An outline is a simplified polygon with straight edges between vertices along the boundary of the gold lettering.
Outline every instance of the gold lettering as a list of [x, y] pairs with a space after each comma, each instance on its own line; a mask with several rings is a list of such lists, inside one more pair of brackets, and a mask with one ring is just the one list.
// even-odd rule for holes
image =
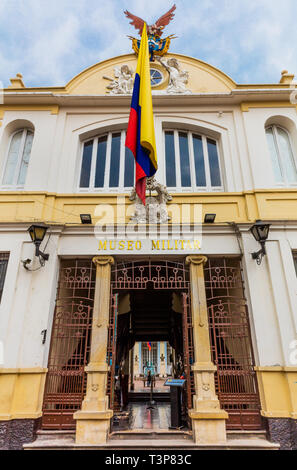
[[125, 248], [125, 241], [124, 240], [120, 240], [119, 243], [119, 250], [124, 250]]
[[199, 240], [194, 240], [194, 249], [200, 250], [201, 249], [201, 245]]
[[[115, 250], [116, 248], [116, 242], [115, 241], [113, 242], [110, 240], [109, 244], [110, 250]], [[114, 247], [113, 245], [114, 242]]]
[[180, 240], [179, 242], [181, 245], [181, 249], [184, 250], [184, 246], [185, 240]]
[[179, 249], [178, 244], [178, 240], [175, 240], [175, 249], [178, 250]]
[[159, 250], [160, 250], [160, 244], [159, 240], [157, 241], [152, 240], [152, 250], [156, 249]]
[[107, 246], [106, 247], [107, 243], [105, 240], [105, 242], [99, 241], [99, 251], [102, 250], [106, 250]]
[[187, 242], [186, 249], [193, 250], [193, 248], [191, 244], [190, 240], [187, 240]]
[[142, 245], [140, 240], [138, 240], [137, 242], [136, 240], [135, 246], [136, 250], [139, 250], [137, 251], [141, 250]]
[[169, 239], [167, 242], [168, 250], [172, 250], [175, 248], [171, 247], [170, 242], [170, 241]]
[[133, 241], [129, 241], [127, 242], [128, 248], [128, 250], [131, 250], [129, 251], [133, 250]]
[[165, 250], [165, 242], [166, 241], [162, 240], [162, 250]]

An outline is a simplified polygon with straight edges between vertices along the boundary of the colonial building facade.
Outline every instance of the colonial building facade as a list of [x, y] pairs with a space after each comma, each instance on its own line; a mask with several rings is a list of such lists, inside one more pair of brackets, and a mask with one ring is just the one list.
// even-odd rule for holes
[[[173, 362], [180, 360], [187, 383], [183, 400], [194, 445], [226, 445], [230, 431], [265, 431], [269, 440], [289, 449], [297, 447], [297, 109], [292, 75], [283, 72], [280, 83], [259, 85], [237, 84], [223, 72], [195, 58], [169, 53], [165, 57], [151, 63], [151, 72], [158, 165], [156, 181], [147, 195], [154, 219], [148, 224], [147, 214], [131, 193], [134, 183], [134, 160], [124, 146], [137, 58], [135, 54], [124, 55], [99, 63], [80, 73], [64, 87], [34, 88], [26, 87], [20, 75], [12, 78], [0, 109], [0, 448], [19, 448], [35, 439], [36, 430], [73, 430], [77, 445], [104, 445], [109, 439], [115, 407], [114, 379], [122, 360], [129, 357], [134, 377], [142, 373], [146, 341], [157, 344], [156, 360], [164, 375], [173, 373], [167, 354], [167, 343], [173, 352]], [[250, 255], [261, 248], [250, 231], [257, 219], [271, 225], [261, 265]], [[49, 227], [40, 248], [49, 258], [38, 255], [28, 233], [29, 226], [42, 223]], [[86, 224], [82, 214], [92, 216]], [[215, 213], [215, 221], [204, 217]]]

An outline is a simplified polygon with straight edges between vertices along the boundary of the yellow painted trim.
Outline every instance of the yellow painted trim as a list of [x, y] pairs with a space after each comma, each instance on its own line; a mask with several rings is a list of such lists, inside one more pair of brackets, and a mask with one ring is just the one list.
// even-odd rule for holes
[[9, 368], [1, 368], [0, 370], [0, 374], [43, 374], [47, 373], [48, 369], [46, 368], [41, 368], [38, 367], [34, 368], [15, 368], [17, 369]]
[[[100, 219], [93, 215], [98, 204], [116, 205], [118, 196], [124, 198], [127, 209], [131, 205], [127, 194], [101, 194], [96, 193], [90, 194], [77, 193], [73, 194], [61, 194], [42, 192], [10, 191], [0, 191], [0, 223], [28, 223], [36, 221], [59, 225], [80, 225], [80, 213], [86, 212], [91, 214], [95, 224]], [[232, 221], [239, 223], [253, 223], [256, 219], [269, 220], [276, 220], [297, 221], [297, 189], [276, 189], [258, 190], [234, 193], [202, 193], [174, 194], [172, 205], [186, 204], [190, 205], [191, 218], [190, 223], [194, 221], [194, 204], [201, 204], [203, 215], [214, 211], [217, 215], [216, 224], [225, 223]], [[128, 214], [126, 222], [130, 220]]]
[[264, 366], [259, 367], [254, 367], [254, 370], [260, 372], [281, 372], [279, 371], [286, 372], [297, 372], [297, 367], [289, 366], [290, 367], [283, 366], [285, 367], [279, 366]]
[[292, 418], [296, 419], [297, 413], [297, 367], [267, 366], [265, 367], [255, 367], [257, 374], [262, 409], [261, 412], [262, 416], [269, 418]]
[[296, 104], [293, 104], [288, 101], [276, 101], [272, 102], [266, 101], [268, 102], [263, 101], [265, 102], [245, 102], [241, 103], [241, 111], [244, 112], [249, 112], [251, 108], [259, 109], [260, 108], [295, 108], [297, 111], [297, 107]]
[[278, 411], [269, 412], [261, 410], [261, 416], [265, 417], [266, 418], [292, 418], [292, 414], [290, 413], [284, 412], [280, 410]]
[[7, 414], [0, 414], [0, 421], [9, 421], [17, 419], [37, 419], [41, 417], [42, 416], [42, 412], [38, 412], [40, 413], [20, 413], [5, 415]]
[[52, 115], [58, 115], [59, 111], [59, 106], [57, 105], [0, 105], [0, 119], [2, 120], [6, 111], [50, 111]]
[[227, 412], [223, 410], [213, 411], [203, 411], [189, 410], [189, 414], [188, 412], [190, 418], [196, 420], [227, 420], [229, 416]]
[[42, 407], [47, 368], [36, 367], [32, 368], [18, 368], [14, 369], [8, 368], [0, 368], [0, 420], [5, 421], [16, 419], [38, 419], [42, 414]]

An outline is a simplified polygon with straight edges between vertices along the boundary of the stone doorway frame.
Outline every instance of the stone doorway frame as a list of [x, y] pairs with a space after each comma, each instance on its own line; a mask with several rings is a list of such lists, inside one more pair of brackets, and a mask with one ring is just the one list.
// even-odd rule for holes
[[[96, 256], [93, 260], [96, 266], [96, 278], [90, 359], [89, 365], [85, 369], [87, 373], [87, 391], [82, 405], [82, 409], [74, 414], [74, 418], [77, 422], [76, 431], [76, 443], [82, 445], [95, 445], [107, 443], [110, 426], [110, 421], [113, 415], [113, 411], [109, 409], [108, 396], [106, 395], [109, 367], [106, 362], [106, 356], [108, 336], [108, 330], [110, 307], [111, 269], [115, 259], [111, 256]], [[195, 358], [200, 358], [192, 367], [194, 375], [195, 389], [193, 404], [193, 409], [188, 412], [192, 421], [193, 437], [196, 444], [226, 444], [226, 421], [229, 415], [220, 408], [220, 404], [215, 389], [215, 381], [214, 376], [216, 369], [211, 360], [211, 354], [203, 267], [207, 260], [205, 256], [187, 256], [186, 261], [190, 269], [190, 284], [192, 317]]]

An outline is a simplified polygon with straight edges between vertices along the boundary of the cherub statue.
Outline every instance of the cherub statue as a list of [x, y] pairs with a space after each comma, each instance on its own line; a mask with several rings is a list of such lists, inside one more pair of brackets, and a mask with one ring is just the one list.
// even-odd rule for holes
[[107, 76], [103, 76], [103, 78], [108, 80], [112, 82], [107, 86], [108, 93], [113, 95], [118, 94], [132, 94], [133, 90], [133, 71], [127, 64], [123, 64], [120, 69], [116, 67], [114, 69], [114, 74], [115, 78], [113, 79]]
[[178, 60], [174, 58], [170, 58], [166, 60], [162, 60], [161, 56], [156, 58], [165, 68], [169, 74], [169, 85], [167, 89], [167, 93], [177, 94], [178, 93], [190, 94], [192, 92], [185, 87], [188, 82], [189, 73], [180, 69], [180, 66]]

